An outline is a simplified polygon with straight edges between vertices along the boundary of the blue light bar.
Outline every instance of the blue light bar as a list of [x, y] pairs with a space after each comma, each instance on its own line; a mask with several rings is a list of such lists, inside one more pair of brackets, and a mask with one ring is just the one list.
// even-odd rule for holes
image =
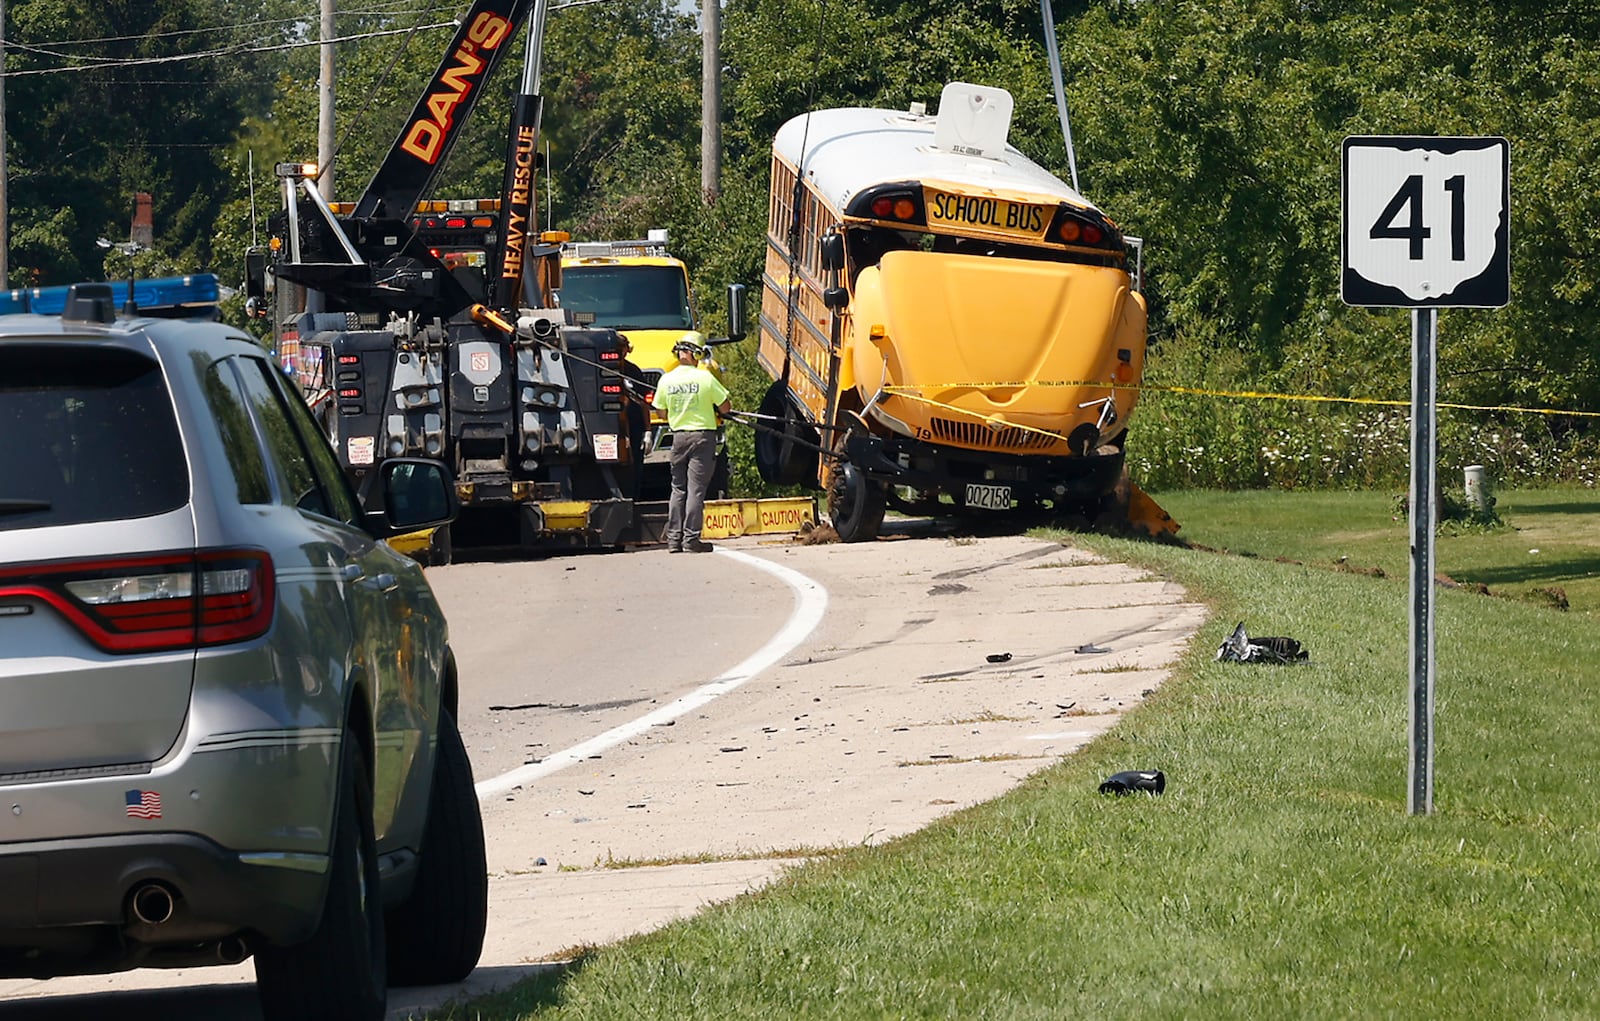
[[[212, 273], [136, 280], [134, 284], [134, 301], [141, 313], [168, 316], [181, 312], [197, 315], [207, 315], [214, 310], [220, 298], [218, 278]], [[22, 289], [0, 292], [0, 314], [25, 313], [60, 314], [64, 309], [71, 284], [41, 288]], [[127, 299], [127, 282], [113, 282], [113, 292], [120, 308]]]

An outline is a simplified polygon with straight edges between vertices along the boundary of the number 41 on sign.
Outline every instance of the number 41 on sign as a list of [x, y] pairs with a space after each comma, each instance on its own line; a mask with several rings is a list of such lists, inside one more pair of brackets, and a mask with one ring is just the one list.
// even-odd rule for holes
[[1503, 137], [1467, 137], [1352, 136], [1343, 142], [1342, 298], [1348, 305], [1381, 307], [1502, 307], [1509, 301], [1509, 145]]

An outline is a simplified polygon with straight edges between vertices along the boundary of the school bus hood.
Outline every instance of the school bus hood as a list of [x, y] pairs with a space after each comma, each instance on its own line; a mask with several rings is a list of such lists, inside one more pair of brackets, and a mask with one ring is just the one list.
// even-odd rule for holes
[[[1143, 371], [1145, 312], [1142, 300], [1129, 294], [1127, 274], [1115, 268], [937, 253], [905, 251], [887, 253], [878, 266], [860, 272], [851, 309], [851, 379], [869, 396], [883, 379], [926, 398], [981, 416], [1004, 412], [1006, 420], [1053, 429], [1081, 416], [1077, 403], [1108, 396], [1120, 349], [1128, 351], [1133, 373]], [[930, 405], [901, 399], [885, 411], [906, 423], [926, 419]], [[1131, 411], [1135, 391], [1117, 390], [1119, 410]]]

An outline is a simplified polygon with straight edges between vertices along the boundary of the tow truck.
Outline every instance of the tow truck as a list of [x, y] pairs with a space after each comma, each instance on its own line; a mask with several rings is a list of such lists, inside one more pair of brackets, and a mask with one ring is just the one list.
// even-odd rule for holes
[[[448, 532], [435, 533], [422, 560], [444, 564], [461, 548], [521, 551], [648, 542], [659, 538], [660, 516], [643, 514], [631, 495], [644, 453], [630, 449], [623, 414], [620, 337], [560, 303], [563, 232], [537, 229], [536, 177], [542, 104], [538, 82], [547, 0], [474, 0], [432, 78], [361, 197], [348, 205], [329, 204], [316, 188], [317, 166], [278, 164], [285, 209], [273, 219], [270, 248], [247, 261], [247, 289], [259, 314], [273, 314], [280, 361], [298, 378], [346, 469], [357, 483], [391, 457], [422, 455], [442, 459], [454, 469], [462, 511]], [[525, 20], [529, 25], [520, 90], [515, 95], [499, 199], [456, 204], [423, 201], [511, 38]]]

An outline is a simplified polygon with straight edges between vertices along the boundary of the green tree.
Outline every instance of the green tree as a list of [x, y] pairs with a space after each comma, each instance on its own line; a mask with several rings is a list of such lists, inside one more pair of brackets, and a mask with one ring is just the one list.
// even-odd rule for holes
[[97, 238], [126, 239], [136, 191], [153, 194], [157, 243], [178, 263], [205, 270], [212, 257], [213, 226], [228, 183], [219, 159], [229, 145], [242, 110], [267, 95], [256, 78], [260, 59], [243, 51], [227, 60], [197, 56], [235, 50], [277, 34], [258, 23], [260, 4], [130, 0], [16, 0], [8, 6], [8, 159], [12, 263], [19, 282], [60, 283], [95, 275], [101, 261]]

